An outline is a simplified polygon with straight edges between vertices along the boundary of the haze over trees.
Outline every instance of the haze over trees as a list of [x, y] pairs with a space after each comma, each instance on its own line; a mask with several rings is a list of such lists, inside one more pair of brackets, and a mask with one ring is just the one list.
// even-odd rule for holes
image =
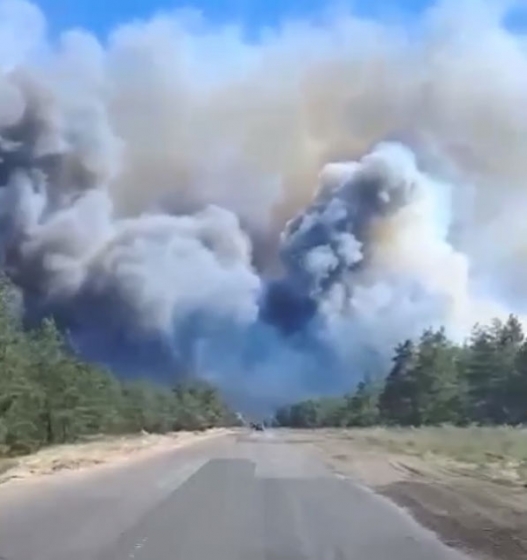
[[[217, 426], [236, 424], [237, 420], [216, 389], [203, 381], [181, 383], [171, 388], [144, 381], [122, 381], [100, 366], [84, 362], [69, 351], [66, 341], [52, 320], [46, 320], [35, 330], [25, 331], [13, 316], [12, 285], [2, 276], [0, 282], [0, 455], [30, 452], [46, 445], [69, 442], [94, 434], [124, 434], [144, 431], [162, 433], [174, 430], [197, 430]], [[477, 325], [468, 340], [462, 345], [451, 342], [442, 329], [425, 331], [418, 341], [405, 340], [394, 349], [391, 370], [385, 379], [365, 378], [353, 391], [340, 397], [312, 399], [281, 408], [276, 412], [275, 423], [280, 426], [300, 427], [397, 425], [406, 426], [436, 425], [446, 423], [461, 425], [476, 423], [486, 425], [527, 423], [527, 339], [517, 318], [511, 315], [505, 322], [495, 320], [488, 325]]]
[[111, 373], [99, 366], [82, 361], [69, 351], [65, 340], [51, 320], [45, 320], [37, 330], [24, 331], [12, 316], [12, 287], [3, 276], [0, 281], [0, 455], [30, 452], [46, 445], [70, 442], [87, 435], [133, 433], [143, 431], [162, 433], [174, 430], [197, 430], [235, 423], [235, 417], [222, 400], [217, 390], [204, 382], [188, 382], [170, 388], [143, 381], [122, 382]]
[[494, 320], [488, 325], [476, 325], [467, 341], [462, 346], [448, 339], [443, 329], [424, 331], [419, 341], [405, 340], [394, 349], [391, 369], [385, 380], [375, 380], [369, 377], [360, 383], [354, 391], [340, 397], [307, 400], [281, 408], [276, 412], [275, 421], [277, 425], [306, 428], [332, 426], [342, 427], [383, 425], [414, 426], [436, 425], [447, 423], [464, 426], [473, 423], [488, 425], [508, 424], [513, 425], [527, 423], [527, 339], [517, 318], [512, 315], [506, 321]]

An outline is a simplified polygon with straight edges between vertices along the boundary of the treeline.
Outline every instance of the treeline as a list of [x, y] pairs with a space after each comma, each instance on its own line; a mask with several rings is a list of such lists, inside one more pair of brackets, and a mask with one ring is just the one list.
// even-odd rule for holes
[[52, 321], [44, 321], [40, 328], [29, 332], [18, 326], [10, 309], [11, 286], [4, 278], [0, 278], [0, 455], [30, 452], [46, 445], [70, 442], [87, 435], [136, 433], [142, 431], [162, 433], [174, 430], [199, 430], [215, 426], [232, 425], [237, 419], [223, 401], [215, 388], [203, 382], [184, 383], [172, 388], [158, 386], [144, 381], [122, 382], [111, 373], [98, 366], [84, 362], [70, 352], [63, 338]]
[[395, 348], [390, 372], [384, 380], [368, 378], [361, 382], [354, 391], [341, 397], [309, 400], [281, 408], [276, 412], [275, 423], [280, 426], [307, 427], [394, 425], [409, 426], [437, 425], [444, 423], [463, 425], [474, 423], [486, 425], [507, 424], [515, 425], [527, 423], [527, 339], [517, 318], [511, 315], [506, 322], [495, 320], [487, 326], [477, 325], [464, 345], [456, 344], [447, 338], [444, 330], [426, 330], [418, 341], [406, 340]]

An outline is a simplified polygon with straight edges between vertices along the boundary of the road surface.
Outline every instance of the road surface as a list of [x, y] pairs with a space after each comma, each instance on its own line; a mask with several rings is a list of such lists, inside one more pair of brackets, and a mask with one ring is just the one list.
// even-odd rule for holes
[[448, 548], [389, 501], [329, 471], [313, 448], [289, 443], [277, 433], [229, 435], [119, 466], [97, 468], [88, 472], [67, 473], [32, 481], [0, 485], [0, 558], [8, 560], [386, 560], [460, 560], [466, 557]]

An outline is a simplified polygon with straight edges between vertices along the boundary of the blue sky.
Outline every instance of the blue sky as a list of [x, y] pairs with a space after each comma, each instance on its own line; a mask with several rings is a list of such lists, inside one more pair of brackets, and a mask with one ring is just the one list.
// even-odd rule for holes
[[[52, 33], [73, 27], [82, 27], [90, 30], [102, 37], [111, 29], [120, 23], [134, 19], [147, 17], [158, 11], [189, 7], [198, 8], [210, 22], [240, 22], [250, 34], [262, 27], [275, 25], [285, 19], [315, 17], [335, 3], [327, 0], [109, 0], [35, 0], [47, 16]], [[430, 3], [430, 0], [406, 0], [386, 2], [386, 0], [338, 0], [338, 5], [353, 5], [355, 13], [374, 16], [379, 14], [389, 6], [390, 11], [410, 17], [419, 12]]]

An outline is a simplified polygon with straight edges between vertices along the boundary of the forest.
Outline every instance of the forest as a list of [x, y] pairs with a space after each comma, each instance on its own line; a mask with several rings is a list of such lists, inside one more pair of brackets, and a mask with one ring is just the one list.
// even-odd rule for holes
[[[48, 445], [70, 442], [95, 434], [130, 434], [144, 431], [158, 433], [181, 430], [198, 430], [237, 423], [237, 419], [216, 388], [203, 381], [194, 380], [176, 383], [171, 388], [145, 380], [125, 381], [99, 365], [87, 362], [72, 353], [65, 338], [52, 320], [46, 320], [36, 329], [25, 330], [13, 311], [13, 287], [5, 277], [0, 277], [0, 456], [27, 453]], [[394, 349], [391, 368], [387, 376], [367, 376], [350, 392], [341, 396], [316, 398], [291, 404], [276, 410], [274, 425], [304, 428], [329, 427], [364, 427], [377, 425], [416, 426], [448, 424], [459, 425], [516, 425], [527, 423], [527, 338], [517, 317], [512, 315], [505, 321], [495, 320], [487, 325], [476, 325], [468, 339], [462, 344], [451, 341], [443, 329], [426, 329], [418, 340], [404, 340]]]
[[462, 344], [450, 341], [443, 329], [426, 329], [418, 340], [404, 340], [394, 350], [390, 370], [387, 376], [379, 377], [368, 376], [352, 391], [342, 396], [307, 400], [280, 408], [275, 414], [274, 423], [279, 426], [306, 428], [325, 427], [362, 427], [378, 425], [397, 426], [418, 426], [449, 424], [461, 426], [472, 424], [485, 425], [519, 425], [527, 422], [527, 339], [518, 318], [512, 315], [506, 321], [494, 320], [489, 325], [476, 325], [468, 339]]
[[123, 381], [101, 366], [88, 363], [75, 356], [52, 320], [45, 320], [38, 328], [31, 330], [24, 329], [13, 312], [13, 286], [3, 276], [0, 280], [0, 456], [20, 454], [32, 452], [44, 446], [75, 441], [87, 436], [105, 434], [132, 434], [144, 431], [158, 433], [181, 430], [200, 430], [212, 427], [230, 425], [236, 422], [236, 417], [222, 399], [217, 389], [202, 381], [179, 382], [172, 387], [160, 386], [143, 380]]

